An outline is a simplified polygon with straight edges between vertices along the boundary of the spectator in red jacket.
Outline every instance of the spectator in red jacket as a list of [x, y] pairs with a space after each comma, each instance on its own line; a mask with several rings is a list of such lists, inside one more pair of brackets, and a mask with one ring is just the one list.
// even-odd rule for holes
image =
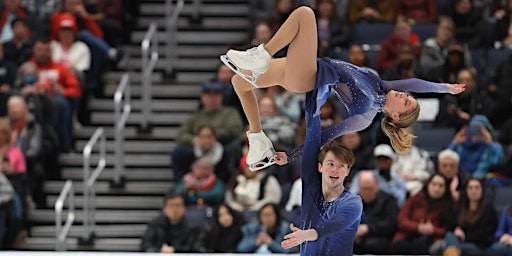
[[405, 19], [406, 20], [410, 20], [416, 23], [433, 23], [437, 21], [438, 17], [438, 12], [436, 2], [435, 0], [399, 0], [397, 3], [397, 16]]
[[57, 120], [55, 120], [55, 125], [61, 141], [61, 149], [65, 152], [71, 150], [71, 121], [72, 113], [77, 110], [81, 94], [81, 88], [78, 81], [70, 69], [59, 63], [54, 63], [51, 58], [50, 46], [48, 41], [41, 40], [37, 40], [34, 45], [33, 51], [34, 55], [31, 61], [36, 64], [39, 70], [39, 80], [58, 107]]
[[417, 60], [418, 59], [421, 51], [421, 45], [420, 39], [417, 35], [412, 33], [412, 29], [410, 25], [405, 20], [401, 19], [397, 19], [395, 25], [393, 34], [383, 41], [381, 45], [380, 49], [377, 55], [377, 68], [379, 72], [381, 72], [394, 66], [398, 56], [398, 47], [396, 46], [406, 43], [408, 43], [414, 47], [414, 52]]

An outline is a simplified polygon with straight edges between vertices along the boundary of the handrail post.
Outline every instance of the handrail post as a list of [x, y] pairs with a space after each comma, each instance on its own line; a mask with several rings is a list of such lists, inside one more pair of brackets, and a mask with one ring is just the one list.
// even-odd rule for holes
[[111, 188], [124, 188], [124, 141], [125, 141], [124, 130], [129, 115], [131, 111], [131, 88], [130, 77], [128, 73], [124, 73], [122, 77], [114, 95], [115, 115], [115, 121], [114, 125], [115, 131], [115, 151], [114, 174], [114, 178], [111, 184]]
[[[95, 211], [96, 205], [95, 198], [95, 183], [96, 179], [106, 167], [106, 137], [103, 127], [98, 127], [83, 149], [83, 168], [84, 172], [83, 187], [83, 192], [84, 196], [83, 203], [83, 209], [84, 213], [83, 218], [83, 234], [79, 242], [82, 245], [90, 245], [94, 244], [95, 233], [94, 235], [95, 227]], [[93, 173], [90, 173], [91, 156], [95, 145], [97, 144], [98, 140], [100, 141], [99, 146], [100, 154], [97, 165]]]
[[149, 27], [141, 44], [142, 59], [141, 63], [142, 83], [142, 114], [141, 121], [138, 132], [141, 133], [151, 133], [151, 126], [149, 120], [151, 112], [152, 85], [152, 75], [154, 67], [159, 57], [158, 54], [158, 36], [158, 30], [156, 22], [152, 22]]
[[178, 18], [184, 6], [184, 0], [178, 0], [174, 8], [172, 0], [166, 0], [166, 30], [167, 34], [166, 39], [167, 37], [166, 52], [166, 57], [170, 63], [166, 67], [166, 74], [174, 77], [174, 69], [176, 65], [176, 61], [178, 57], [177, 52], [177, 47], [178, 41], [177, 37], [178, 33], [177, 32], [177, 28]]
[[[73, 183], [71, 180], [67, 180], [54, 206], [56, 219], [55, 238], [56, 238], [55, 245], [55, 251], [66, 251], [66, 241], [67, 235], [74, 221], [75, 217], [75, 212], [74, 201], [75, 203]], [[62, 226], [62, 213], [66, 197], [68, 200], [68, 212], [66, 220], [63, 228]]]

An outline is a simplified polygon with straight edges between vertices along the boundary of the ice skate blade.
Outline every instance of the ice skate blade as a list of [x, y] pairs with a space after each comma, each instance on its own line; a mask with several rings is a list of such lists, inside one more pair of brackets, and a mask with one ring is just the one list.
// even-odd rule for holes
[[259, 75], [252, 73], [254, 74], [248, 75], [243, 73], [240, 68], [233, 63], [227, 56], [228, 55], [221, 55], [220, 58], [221, 61], [234, 72], [256, 88], [259, 88], [257, 84], [256, 85], [256, 81], [259, 76]]
[[275, 164], [276, 163], [272, 160], [270, 160], [267, 162], [261, 161], [255, 164], [249, 165], [249, 170], [252, 171], [258, 171], [266, 168]]

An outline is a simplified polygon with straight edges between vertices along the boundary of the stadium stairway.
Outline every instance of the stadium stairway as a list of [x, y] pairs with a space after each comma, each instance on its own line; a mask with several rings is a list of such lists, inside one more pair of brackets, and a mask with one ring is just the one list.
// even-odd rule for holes
[[[55, 212], [53, 207], [67, 179], [71, 179], [74, 185], [76, 214], [74, 223], [68, 235], [67, 250], [120, 251], [138, 251], [141, 237], [149, 220], [158, 215], [165, 192], [172, 188], [174, 182], [170, 162], [169, 152], [175, 147], [175, 138], [179, 126], [199, 104], [199, 96], [202, 84], [213, 77], [215, 69], [219, 62], [218, 56], [224, 52], [229, 44], [241, 44], [246, 40], [249, 27], [248, 17], [248, 0], [203, 0], [203, 7], [200, 12], [201, 22], [191, 22], [193, 7], [192, 0], [185, 1], [185, 6], [178, 22], [178, 61], [173, 78], [168, 78], [163, 71], [168, 64], [164, 47], [166, 43], [164, 21], [165, 0], [141, 1], [136, 30], [132, 31], [130, 44], [122, 46], [129, 58], [124, 69], [108, 72], [104, 78], [105, 84], [104, 96], [92, 99], [90, 103], [91, 115], [91, 124], [74, 132], [76, 153], [61, 154], [62, 180], [50, 180], [45, 183], [44, 189], [47, 196], [47, 208], [35, 209], [30, 213], [29, 219], [32, 226], [25, 243], [16, 248], [22, 250], [55, 250]], [[97, 182], [96, 238], [94, 244], [85, 246], [79, 244], [79, 239], [82, 235], [83, 207], [83, 162], [82, 149], [97, 128], [104, 127], [107, 140], [107, 165]], [[110, 182], [113, 176], [114, 150], [114, 110], [113, 95], [124, 71], [130, 73], [132, 94], [132, 112], [129, 116], [124, 134], [126, 139], [125, 146], [125, 189], [110, 188]], [[160, 39], [159, 49], [160, 59], [157, 63], [152, 79], [153, 83], [153, 111], [149, 119], [153, 127], [151, 134], [138, 134], [137, 129], [141, 116], [141, 53], [140, 44], [149, 25], [153, 21], [157, 22]]]

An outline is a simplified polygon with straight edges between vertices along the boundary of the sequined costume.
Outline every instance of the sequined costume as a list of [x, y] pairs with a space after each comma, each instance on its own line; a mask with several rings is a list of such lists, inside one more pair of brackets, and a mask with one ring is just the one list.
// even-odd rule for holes
[[[362, 203], [359, 197], [346, 190], [336, 199], [332, 202], [324, 202], [321, 185], [321, 175], [318, 171], [318, 154], [322, 145], [343, 134], [364, 129], [370, 124], [375, 116], [382, 108], [385, 102], [386, 92], [392, 89], [401, 91], [405, 90], [417, 92], [447, 92], [447, 86], [416, 79], [412, 79], [393, 81], [383, 81], [371, 72], [342, 61], [325, 58], [317, 59], [318, 68], [315, 89], [307, 93], [305, 114], [307, 131], [304, 145], [295, 149], [289, 154], [289, 158], [297, 157], [302, 155], [301, 169], [302, 187], [302, 195], [301, 218], [299, 225], [301, 229], [314, 228], [318, 234], [318, 240], [301, 243], [300, 254], [309, 256], [318, 255], [335, 255], [339, 256], [352, 255], [354, 238], [359, 225], [362, 211]], [[320, 125], [320, 108], [329, 96], [332, 87], [350, 112], [350, 117], [333, 127], [323, 132]]]

